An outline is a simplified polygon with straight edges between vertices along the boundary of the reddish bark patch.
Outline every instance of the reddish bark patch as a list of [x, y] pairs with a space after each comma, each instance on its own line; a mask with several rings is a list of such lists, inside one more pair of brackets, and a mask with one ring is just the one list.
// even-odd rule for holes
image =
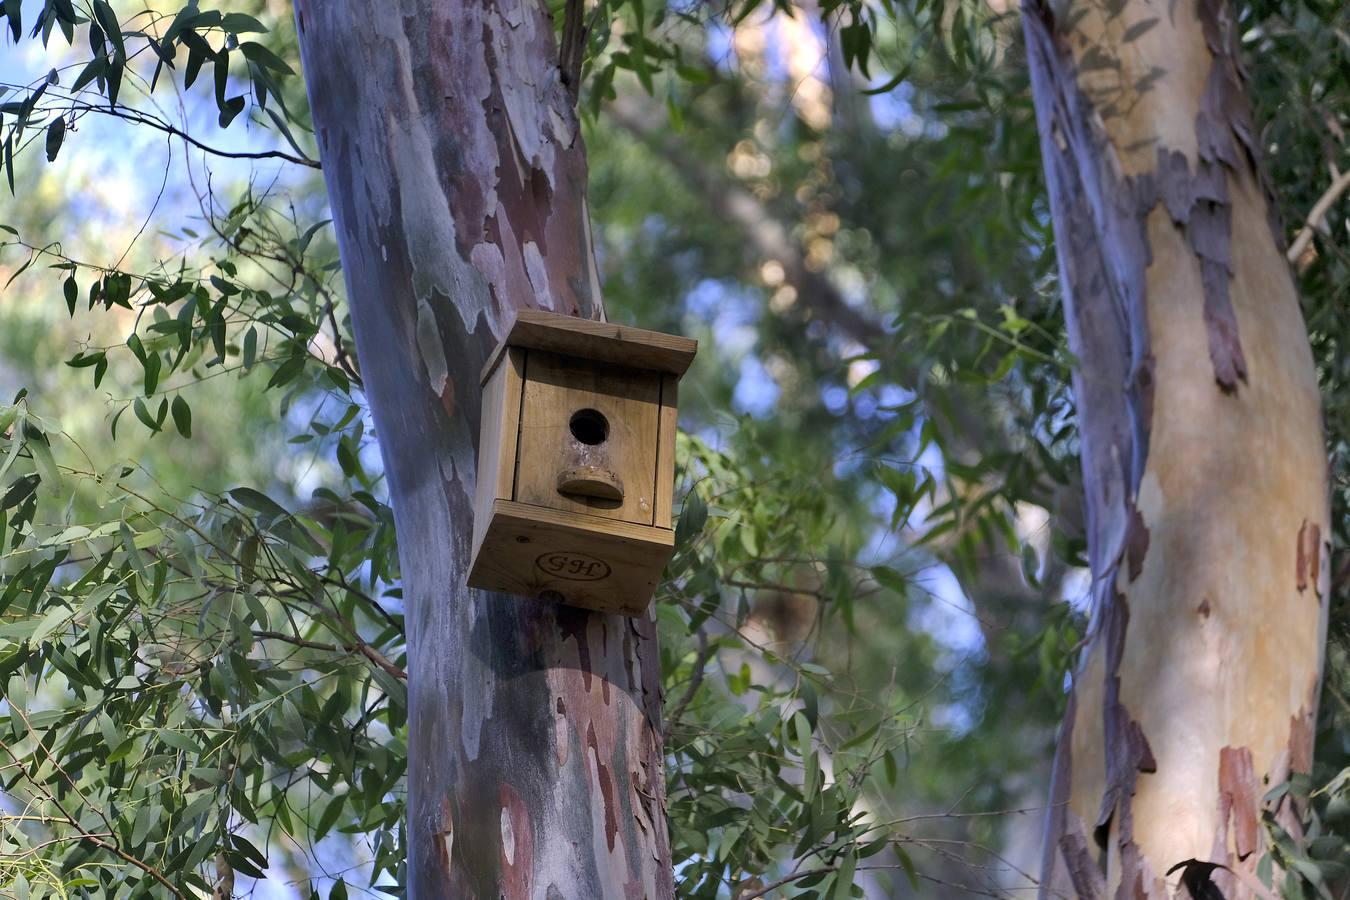
[[1319, 580], [1321, 560], [1321, 543], [1320, 526], [1305, 519], [1298, 531], [1296, 553], [1296, 583], [1298, 592], [1304, 592], [1311, 586], [1316, 594]]
[[[1136, 427], [1137, 439], [1141, 441], [1138, 454], [1141, 458], [1146, 458], [1151, 429], [1155, 395], [1155, 379], [1156, 357], [1150, 352], [1144, 352], [1134, 365], [1130, 380], [1138, 423]], [[1142, 475], [1142, 462], [1140, 471]]]
[[618, 828], [618, 818], [615, 806], [615, 795], [610, 768], [602, 762], [597, 739], [593, 724], [588, 724], [587, 733], [587, 746], [593, 753], [597, 768], [596, 775], [600, 788], [605, 817], [605, 827], [608, 849], [613, 852]]
[[1116, 825], [1116, 844], [1119, 851], [1121, 887], [1116, 896], [1147, 898], [1151, 878], [1147, 861], [1142, 858], [1133, 837], [1132, 799], [1136, 791], [1138, 774], [1157, 772], [1157, 762], [1139, 723], [1131, 717], [1120, 697], [1120, 669], [1129, 619], [1129, 606], [1125, 596], [1116, 593], [1108, 610], [1104, 636], [1107, 672], [1103, 702], [1103, 717], [1106, 772], [1105, 787], [1093, 836], [1101, 847], [1108, 848], [1113, 820]]
[[448, 879], [453, 875], [451, 855], [453, 851], [454, 823], [454, 812], [449, 798], [442, 797], [440, 803], [440, 814], [441, 828], [433, 833], [431, 843], [436, 868], [439, 873]]
[[1060, 838], [1060, 849], [1071, 881], [1077, 896], [1086, 900], [1095, 900], [1106, 895], [1106, 884], [1102, 871], [1094, 859], [1085, 836], [1080, 829], [1063, 833]]
[[1314, 737], [1312, 712], [1305, 707], [1300, 707], [1299, 713], [1291, 717], [1289, 746], [1291, 770], [1296, 773], [1311, 774]]
[[1149, 888], [1151, 879], [1147, 862], [1142, 858], [1137, 844], [1131, 841], [1121, 845], [1120, 861], [1121, 865], [1121, 880], [1115, 896], [1119, 900], [1153, 900], [1153, 896]]
[[447, 378], [440, 393], [441, 404], [448, 418], [453, 417], [455, 406], [455, 391], [453, 379]]
[[[1202, 155], [1193, 175], [1184, 154], [1162, 148], [1158, 150], [1157, 185], [1159, 196], [1175, 225], [1184, 231], [1187, 241], [1200, 264], [1204, 301], [1203, 315], [1206, 324], [1210, 356], [1218, 384], [1226, 393], [1236, 390], [1239, 381], [1247, 380], [1247, 366], [1229, 293], [1229, 283], [1232, 275], [1231, 244], [1231, 210], [1226, 173], [1218, 161], [1231, 157], [1231, 149], [1219, 146], [1219, 136], [1202, 138], [1202, 145], [1208, 148], [1209, 156]], [[1203, 111], [1198, 118], [1197, 130], [1210, 121]], [[1213, 130], [1208, 123], [1204, 129]]]
[[623, 632], [624, 662], [626, 681], [626, 688], [630, 693], [637, 688], [633, 668], [633, 656], [631, 651], [634, 641], [634, 630], [626, 627]]
[[499, 801], [501, 805], [501, 842], [500, 846], [501, 890], [505, 897], [531, 897], [531, 884], [533, 869], [533, 843], [528, 806], [520, 795], [509, 784], [501, 784], [499, 788]]
[[1112, 696], [1104, 710], [1107, 757], [1106, 790], [1103, 796], [1094, 834], [1099, 846], [1106, 847], [1112, 820], [1119, 814], [1119, 840], [1122, 852], [1132, 845], [1132, 822], [1131, 801], [1136, 789], [1138, 773], [1156, 773], [1157, 765], [1148, 742], [1138, 722], [1132, 718], [1119, 700], [1119, 676], [1112, 676], [1108, 682], [1108, 694]]
[[1231, 819], [1234, 842], [1239, 859], [1244, 859], [1257, 849], [1259, 834], [1259, 801], [1260, 787], [1255, 773], [1251, 750], [1246, 747], [1236, 748], [1226, 746], [1220, 750], [1219, 769], [1219, 808], [1220, 828], [1227, 835]]
[[1068, 870], [1075, 864], [1068, 857], [1062, 841], [1063, 836], [1071, 832], [1083, 833], [1082, 821], [1068, 809], [1073, 774], [1072, 755], [1070, 750], [1076, 718], [1076, 692], [1070, 691], [1052, 765], [1049, 802], [1046, 827], [1046, 837], [1042, 849], [1042, 880], [1041, 897], [1061, 887], [1060, 864], [1062, 860]]
[[577, 646], [579, 666], [583, 674], [583, 682], [585, 690], [590, 691], [593, 673], [589, 640], [586, 633], [591, 617], [586, 611], [576, 607], [558, 606], [556, 616], [556, 622], [563, 638], [572, 638]]

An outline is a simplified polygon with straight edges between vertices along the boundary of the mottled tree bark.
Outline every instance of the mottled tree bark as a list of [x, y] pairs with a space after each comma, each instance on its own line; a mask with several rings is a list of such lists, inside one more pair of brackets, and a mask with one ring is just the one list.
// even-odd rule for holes
[[382, 451], [398, 528], [410, 657], [408, 879], [411, 897], [555, 898], [668, 897], [673, 889], [664, 802], [659, 666], [653, 619], [630, 620], [465, 589], [480, 407], [479, 369], [516, 307], [538, 307], [594, 318], [603, 316], [585, 199], [586, 163], [572, 98], [560, 79], [552, 24], [542, 3], [481, 0], [324, 1], [299, 0], [297, 15], [305, 74], [346, 277], [362, 372]]
[[[1171, 4], [1028, 0], [1023, 19], [1073, 353], [1093, 580], [1093, 624], [1060, 738], [1045, 849], [1043, 893], [1057, 896], [1155, 898], [1205, 894], [1211, 882], [1227, 899], [1253, 896], [1256, 866], [1268, 847], [1260, 810], [1266, 791], [1309, 769], [1327, 609], [1328, 484], [1316, 377], [1296, 291], [1274, 227], [1239, 61], [1234, 7], [1223, 0], [1184, 0]], [[1296, 831], [1289, 797], [1277, 801], [1276, 818]]]

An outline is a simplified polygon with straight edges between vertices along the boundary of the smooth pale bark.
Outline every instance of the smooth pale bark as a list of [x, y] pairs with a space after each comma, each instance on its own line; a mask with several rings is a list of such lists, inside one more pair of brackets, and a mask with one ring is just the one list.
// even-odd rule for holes
[[480, 409], [479, 370], [515, 307], [538, 307], [595, 318], [603, 316], [585, 202], [586, 164], [572, 99], [560, 81], [551, 20], [541, 4], [430, 0], [382, 3], [371, 0], [299, 1], [297, 15], [305, 74], [347, 282], [363, 379], [377, 428], [398, 529], [409, 647], [408, 883], [411, 897], [551, 898], [669, 897], [673, 884], [665, 814], [659, 668], [654, 622], [596, 614], [465, 589]]
[[[1316, 377], [1295, 287], [1274, 227], [1239, 62], [1234, 8], [1223, 0], [1153, 4], [1135, 0], [1114, 4], [1032, 2], [1023, 17], [1046, 174], [1049, 183], [1071, 345], [1080, 363], [1073, 378], [1081, 429], [1094, 604], [1092, 627], [1060, 739], [1045, 850], [1043, 893], [1059, 896], [1171, 897], [1185, 875], [1197, 891], [1210, 879], [1229, 899], [1253, 896], [1255, 866], [1268, 847], [1259, 805], [1268, 790], [1309, 769], [1327, 611], [1329, 539], [1328, 483]], [[1298, 830], [1288, 797], [1278, 801], [1277, 819]], [[1190, 859], [1227, 868], [1182, 865]]]

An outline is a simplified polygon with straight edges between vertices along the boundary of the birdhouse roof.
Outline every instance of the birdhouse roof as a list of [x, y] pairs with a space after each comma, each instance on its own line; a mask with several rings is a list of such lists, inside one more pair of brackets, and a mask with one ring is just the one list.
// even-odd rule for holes
[[518, 310], [514, 324], [489, 357], [481, 377], [486, 381], [507, 347], [522, 347], [546, 351], [643, 370], [658, 371], [680, 376], [689, 368], [697, 349], [697, 340], [612, 323], [600, 322], [533, 309]]

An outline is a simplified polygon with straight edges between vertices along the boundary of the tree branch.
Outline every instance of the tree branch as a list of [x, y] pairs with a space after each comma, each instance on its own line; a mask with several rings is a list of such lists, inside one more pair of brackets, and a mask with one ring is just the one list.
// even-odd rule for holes
[[669, 731], [673, 723], [677, 723], [696, 694], [704, 678], [704, 671], [715, 649], [709, 642], [706, 632], [700, 628], [697, 634], [699, 649], [696, 657], [688, 686], [669, 716], [666, 717], [665, 728], [669, 740]]
[[794, 287], [803, 303], [823, 319], [834, 324], [850, 337], [870, 350], [877, 351], [886, 332], [879, 323], [849, 304], [825, 276], [808, 268], [800, 250], [783, 225], [762, 202], [742, 186], [712, 173], [709, 168], [693, 158], [670, 133], [637, 107], [630, 97], [622, 96], [609, 105], [612, 120], [658, 152], [688, 184], [696, 188], [717, 213], [742, 229], [759, 256], [778, 262], [783, 268], [786, 283]]
[[222, 158], [245, 159], [277, 159], [318, 170], [322, 168], [319, 161], [277, 150], [252, 152], [244, 151], [227, 151], [212, 147], [197, 139], [188, 133], [172, 125], [138, 111], [110, 108], [71, 100], [69, 108], [74, 111], [93, 112], [118, 118], [137, 124], [144, 125], [178, 138], [208, 153]]
[[1315, 231], [1320, 225], [1334, 203], [1350, 186], [1350, 169], [1338, 176], [1313, 206], [1304, 224], [1287, 251], [1287, 259], [1292, 264], [1296, 264], [1311, 242]]
[[394, 664], [377, 650], [359, 638], [355, 638], [351, 644], [343, 645], [314, 641], [276, 631], [256, 630], [251, 633], [256, 638], [266, 640], [277, 640], [299, 647], [336, 653], [341, 652], [351, 653], [358, 652], [392, 676], [405, 681], [408, 677], [406, 671]]
[[567, 0], [564, 13], [564, 22], [559, 52], [559, 66], [562, 82], [571, 95], [574, 102], [579, 98], [582, 65], [584, 58], [584, 49], [589, 30], [589, 23], [585, 22], [584, 0]]

